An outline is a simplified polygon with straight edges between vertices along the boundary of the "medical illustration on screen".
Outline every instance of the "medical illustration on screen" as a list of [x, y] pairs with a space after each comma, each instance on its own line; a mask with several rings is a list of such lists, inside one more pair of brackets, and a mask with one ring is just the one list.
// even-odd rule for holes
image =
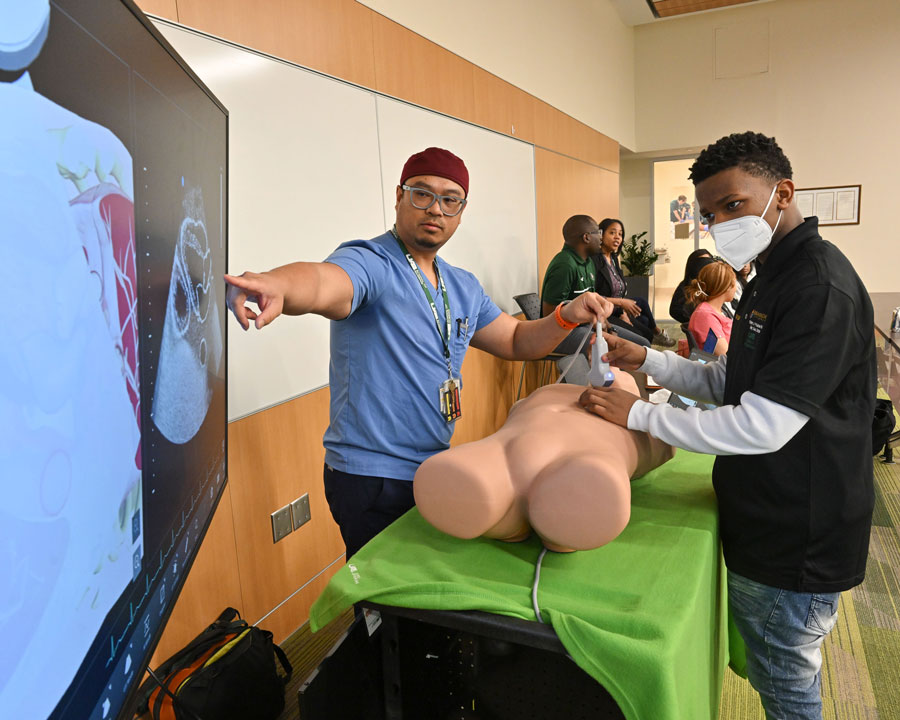
[[[132, 580], [143, 555], [139, 378], [134, 197], [131, 154], [113, 132], [72, 112], [36, 92], [26, 71], [12, 81], [0, 83], [0, 251], [8, 290], [22, 312], [0, 330], [0, 469], [4, 498], [0, 510], [0, 629], [11, 652], [0, 653], [0, 717], [23, 717], [20, 702], [36, 717], [46, 717], [64, 692], [110, 610]], [[28, 22], [45, 29], [50, 16], [47, 2], [23, 3], [35, 11], [20, 23], [26, 43], [41, 32], [27, 34]], [[28, 52], [10, 42], [1, 47], [19, 49], [1, 56], [4, 72], [16, 72], [16, 62], [29, 61], [41, 51], [31, 43]], [[54, 657], [54, 672], [32, 659]], [[2, 692], [7, 684], [17, 692]]]
[[227, 111], [211, 96], [133, 3], [121, 0], [0, 0], [0, 258], [9, 308], [0, 335], [0, 629], [7, 652], [0, 652], [0, 719], [113, 720], [131, 717], [136, 691], [225, 486], [225, 327], [221, 287], [227, 253]]

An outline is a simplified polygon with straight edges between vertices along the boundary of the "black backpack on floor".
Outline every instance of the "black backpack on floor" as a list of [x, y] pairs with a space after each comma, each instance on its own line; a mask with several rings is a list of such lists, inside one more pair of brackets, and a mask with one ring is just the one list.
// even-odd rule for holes
[[873, 446], [873, 455], [877, 455], [881, 451], [895, 427], [895, 419], [892, 402], [888, 399], [876, 398], [876, 403], [872, 428]]
[[[142, 717], [162, 720], [276, 720], [284, 708], [284, 691], [292, 673], [292, 667], [282, 649], [274, 643], [272, 633], [246, 623], [234, 608], [227, 608], [219, 618], [186, 646], [169, 658], [152, 672], [158, 680], [152, 677], [144, 681], [139, 691], [138, 711]], [[276, 670], [276, 656], [287, 676], [282, 678]]]

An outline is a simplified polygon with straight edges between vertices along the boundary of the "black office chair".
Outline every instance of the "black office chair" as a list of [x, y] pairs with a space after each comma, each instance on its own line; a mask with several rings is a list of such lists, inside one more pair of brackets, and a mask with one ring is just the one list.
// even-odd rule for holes
[[689, 351], [703, 350], [697, 346], [696, 340], [689, 328], [689, 323], [682, 323], [681, 328], [686, 338], [688, 345]]
[[[539, 293], [527, 293], [518, 295], [513, 298], [522, 310], [526, 320], [536, 320], [541, 318], [541, 301]], [[544, 357], [534, 361], [541, 363], [540, 374], [540, 383], [542, 386], [545, 382], [545, 375], [549, 377], [550, 369], [550, 364], [562, 358], [567, 356], [561, 353], [553, 352]], [[520, 396], [523, 383], [526, 361], [523, 361], [516, 398], [517, 401]]]

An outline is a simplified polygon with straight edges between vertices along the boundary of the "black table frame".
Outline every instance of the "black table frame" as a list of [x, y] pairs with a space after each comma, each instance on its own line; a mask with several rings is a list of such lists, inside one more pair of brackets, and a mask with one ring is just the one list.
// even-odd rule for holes
[[[383, 684], [384, 720], [404, 720], [404, 702], [417, 701], [423, 691], [414, 675], [409, 677], [409, 656], [400, 657], [414, 645], [414, 652], [421, 652], [420, 639], [413, 627], [422, 627], [432, 634], [453, 638], [454, 662], [460, 667], [447, 673], [447, 663], [435, 663], [445, 678], [439, 682], [442, 691], [445, 683], [460, 697], [473, 698], [479, 692], [492, 694], [496, 686], [487, 683], [479, 673], [485, 666], [484, 648], [493, 644], [499, 647], [509, 646], [520, 660], [528, 658], [521, 667], [535, 668], [535, 674], [556, 678], [554, 682], [567, 684], [572, 706], [537, 713], [536, 717], [564, 720], [574, 717], [588, 717], [612, 720], [624, 720], [624, 715], [606, 689], [575, 664], [551, 626], [537, 622], [480, 611], [451, 611], [404, 608], [365, 601], [358, 605], [362, 609], [378, 611], [381, 621], [376, 633], [380, 636]], [[488, 710], [470, 716], [473, 717], [496, 717]], [[500, 712], [502, 718], [526, 716], [518, 713]], [[525, 685], [532, 683], [533, 679], [523, 677], [518, 679]], [[459, 717], [470, 717], [466, 712]]]

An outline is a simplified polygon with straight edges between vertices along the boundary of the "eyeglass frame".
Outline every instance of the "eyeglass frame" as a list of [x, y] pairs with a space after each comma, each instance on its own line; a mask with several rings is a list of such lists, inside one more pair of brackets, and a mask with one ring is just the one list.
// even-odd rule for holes
[[[442, 213], [448, 217], [454, 217], [460, 214], [464, 208], [467, 202], [466, 198], [453, 195], [440, 195], [424, 188], [411, 186], [401, 183], [400, 186], [403, 190], [411, 192], [416, 191], [421, 192], [432, 196], [432, 201], [424, 207], [417, 206], [412, 200], [412, 195], [410, 194], [410, 204], [417, 209], [423, 210], [427, 210], [437, 202]], [[459, 209], [454, 213], [448, 213], [444, 208], [442, 202], [446, 198], [460, 203]]]

